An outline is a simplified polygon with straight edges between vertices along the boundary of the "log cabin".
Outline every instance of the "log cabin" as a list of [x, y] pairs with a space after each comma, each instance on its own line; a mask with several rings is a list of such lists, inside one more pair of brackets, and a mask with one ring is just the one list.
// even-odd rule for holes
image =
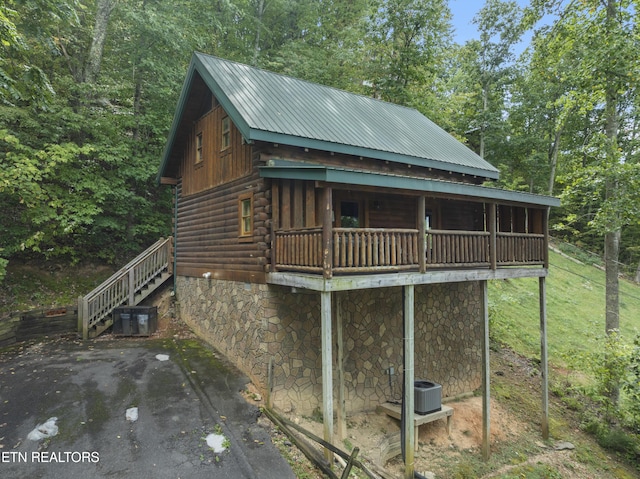
[[[325, 439], [344, 434], [348, 414], [373, 409], [389, 399], [404, 399], [408, 428], [413, 427], [413, 387], [416, 377], [440, 383], [444, 399], [481, 389], [485, 400], [485, 453], [489, 451], [488, 281], [533, 277], [540, 279], [541, 336], [546, 335], [545, 280], [548, 273], [548, 211], [560, 202], [555, 198], [491, 187], [500, 171], [416, 110], [266, 71], [197, 52], [191, 59], [158, 173], [158, 182], [174, 187], [174, 270], [179, 314], [196, 332], [222, 352], [258, 385], [276, 408], [303, 414], [322, 411]], [[413, 451], [414, 434], [406, 434], [406, 451]], [[547, 429], [546, 401], [543, 397], [542, 429]], [[546, 343], [543, 339], [543, 377], [546, 382]]]

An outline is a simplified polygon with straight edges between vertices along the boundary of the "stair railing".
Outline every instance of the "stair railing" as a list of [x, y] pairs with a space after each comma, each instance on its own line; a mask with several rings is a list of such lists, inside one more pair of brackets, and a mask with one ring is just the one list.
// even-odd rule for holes
[[135, 305], [135, 295], [164, 271], [170, 271], [172, 266], [171, 255], [172, 238], [161, 239], [126, 265], [104, 282], [85, 296], [78, 297], [78, 327], [82, 332], [84, 339], [88, 339], [90, 329], [110, 315], [115, 308], [124, 305]]

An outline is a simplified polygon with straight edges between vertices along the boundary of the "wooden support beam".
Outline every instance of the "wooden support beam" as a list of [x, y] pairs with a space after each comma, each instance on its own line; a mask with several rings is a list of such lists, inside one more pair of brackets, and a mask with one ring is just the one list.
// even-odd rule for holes
[[543, 215], [542, 221], [543, 225], [542, 226], [544, 237], [544, 268], [548, 270], [549, 264], [549, 226], [548, 228], [549, 220], [550, 208], [547, 208]]
[[344, 357], [344, 339], [343, 335], [344, 331], [342, 308], [342, 293], [334, 292], [333, 295], [335, 300], [334, 303], [335, 318], [336, 340], [337, 349], [336, 354], [338, 385], [337, 418], [337, 431], [338, 437], [341, 441], [347, 438], [346, 415], [345, 390]]
[[539, 282], [540, 325], [541, 349], [541, 370], [542, 410], [542, 435], [545, 440], [549, 438], [549, 410], [548, 387], [548, 360], [547, 337], [547, 323], [546, 300], [546, 277], [540, 277]]
[[482, 454], [484, 459], [488, 460], [490, 456], [490, 365], [489, 324], [488, 301], [488, 281], [481, 281], [482, 293], [483, 325], [482, 352], [482, 393], [483, 400], [482, 404], [483, 416], [483, 429]]
[[415, 424], [414, 421], [414, 388], [415, 374], [414, 367], [414, 309], [415, 287], [412, 285], [403, 286], [404, 342], [404, 431], [405, 467], [404, 479], [413, 479], [415, 466], [414, 461], [415, 442], [414, 433]]
[[[332, 307], [331, 292], [321, 292], [321, 338], [322, 360], [322, 389], [323, 411], [323, 422], [324, 440], [329, 443], [333, 443], [333, 386], [332, 361], [332, 315], [331, 311]], [[333, 459], [332, 454], [330, 450], [325, 448], [325, 456], [331, 465]]]
[[323, 275], [325, 279], [330, 279], [332, 276], [333, 254], [332, 239], [332, 225], [333, 221], [332, 206], [332, 189], [329, 187], [325, 187], [323, 193], [322, 216], [322, 233], [323, 269]]
[[487, 203], [488, 212], [487, 219], [490, 236], [489, 250], [490, 266], [492, 270], [497, 270], [497, 233], [496, 210], [496, 203]]
[[425, 206], [426, 202], [424, 196], [420, 196], [418, 199], [418, 228], [419, 232], [418, 243], [419, 267], [420, 273], [426, 273], [426, 208]]

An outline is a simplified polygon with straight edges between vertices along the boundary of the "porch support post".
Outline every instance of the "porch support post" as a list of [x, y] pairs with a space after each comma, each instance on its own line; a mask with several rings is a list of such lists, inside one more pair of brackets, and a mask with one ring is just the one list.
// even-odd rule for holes
[[343, 441], [347, 436], [346, 419], [345, 391], [344, 370], [344, 348], [342, 306], [342, 293], [334, 292], [334, 297], [336, 325], [337, 363], [338, 387], [337, 420], [338, 438]]
[[419, 263], [419, 270], [421, 274], [426, 272], [426, 216], [425, 197], [421, 195], [418, 199], [418, 224], [419, 236], [418, 241]]
[[278, 247], [276, 235], [276, 231], [280, 228], [280, 194], [279, 183], [277, 180], [273, 180], [271, 197], [272, 213], [272, 219], [270, 235], [271, 237], [271, 271], [277, 271], [277, 266], [279, 258], [277, 254]]
[[328, 279], [332, 277], [332, 263], [333, 259], [332, 236], [332, 225], [333, 221], [332, 214], [332, 188], [327, 186], [323, 189], [322, 236], [323, 277]]
[[487, 280], [481, 281], [482, 291], [483, 326], [482, 351], [482, 393], [483, 400], [482, 404], [483, 416], [483, 429], [482, 454], [484, 459], [488, 460], [490, 456], [490, 372], [489, 325], [488, 302], [488, 284]]
[[[333, 392], [332, 357], [332, 317], [331, 292], [324, 291], [320, 293], [321, 297], [321, 338], [322, 360], [322, 390], [323, 412], [323, 430], [324, 432], [323, 439], [329, 443], [333, 444]], [[331, 465], [333, 461], [333, 456], [330, 450], [325, 447], [325, 456]]]
[[404, 319], [404, 407], [403, 414], [405, 419], [404, 423], [405, 479], [414, 479], [414, 460], [415, 441], [414, 404], [414, 302], [415, 294], [414, 285], [407, 285], [403, 287]]
[[550, 208], [547, 208], [545, 212], [543, 213], [542, 224], [544, 236], [544, 268], [549, 269], [549, 231], [548, 227], [549, 219]]
[[497, 269], [497, 235], [496, 212], [496, 203], [488, 203], [488, 216], [487, 218], [489, 231], [490, 233], [489, 246], [490, 266], [492, 270]]
[[547, 326], [546, 297], [546, 277], [540, 277], [539, 282], [540, 325], [541, 349], [541, 379], [542, 401], [542, 435], [545, 440], [549, 438], [549, 412], [548, 389], [548, 360], [547, 337]]

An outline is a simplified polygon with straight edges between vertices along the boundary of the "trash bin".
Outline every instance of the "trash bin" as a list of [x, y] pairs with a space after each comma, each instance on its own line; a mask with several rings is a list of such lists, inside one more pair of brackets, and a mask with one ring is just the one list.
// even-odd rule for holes
[[149, 316], [148, 314], [140, 313], [137, 317], [137, 322], [138, 330], [139, 334], [145, 336], [149, 336]]
[[157, 307], [153, 306], [128, 306], [116, 308], [113, 313], [113, 334], [125, 336], [149, 336], [157, 330]]

